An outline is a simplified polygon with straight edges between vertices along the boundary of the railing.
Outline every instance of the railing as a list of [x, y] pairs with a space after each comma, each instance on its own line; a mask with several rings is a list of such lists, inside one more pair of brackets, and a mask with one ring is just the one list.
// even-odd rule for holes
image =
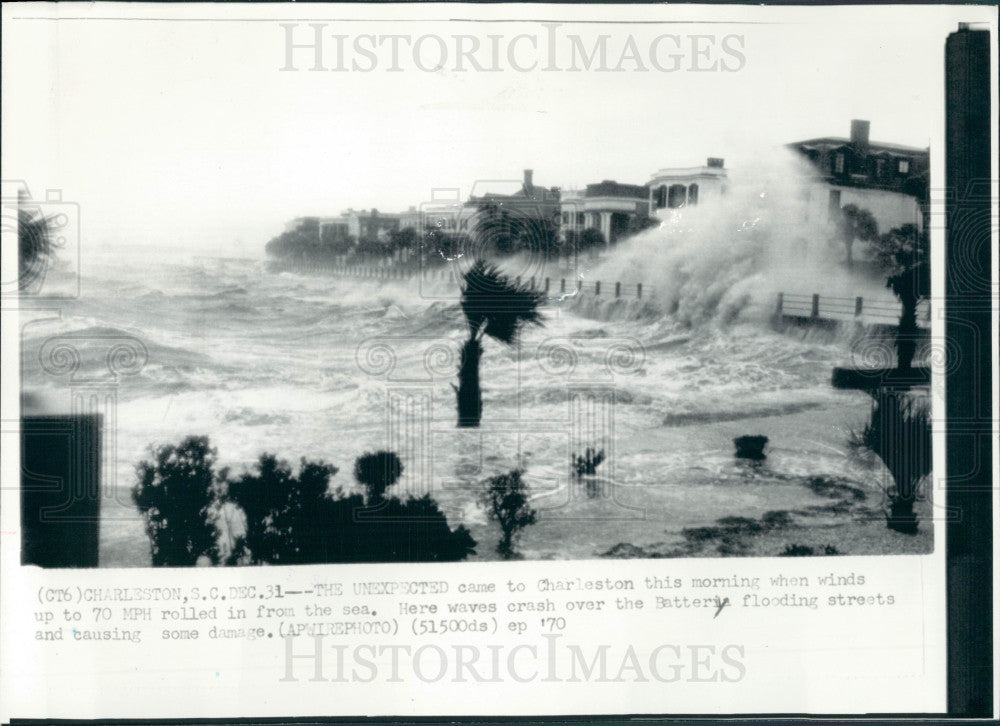
[[[290, 262], [286, 261], [278, 264], [285, 270], [304, 273], [312, 273], [319, 272], [344, 276], [388, 280], [407, 280], [417, 278], [427, 281], [446, 281], [452, 283], [456, 282], [455, 272], [450, 269], [421, 268], [368, 265], [342, 265], [334, 263]], [[643, 298], [644, 288], [643, 283], [623, 283], [619, 281], [606, 284], [601, 281], [591, 281], [569, 278], [537, 277], [528, 277], [516, 276], [514, 279], [517, 284], [524, 284], [530, 289], [553, 295], [572, 295], [576, 293], [584, 293], [616, 298], [628, 297]]]
[[[890, 324], [898, 323], [901, 312], [901, 305], [897, 300], [859, 297], [850, 298], [844, 297], [784, 293], [778, 292], [775, 315], [804, 319], [839, 321], [852, 320]], [[931, 319], [931, 308], [928, 300], [922, 300], [917, 307], [918, 325], [928, 325]]]

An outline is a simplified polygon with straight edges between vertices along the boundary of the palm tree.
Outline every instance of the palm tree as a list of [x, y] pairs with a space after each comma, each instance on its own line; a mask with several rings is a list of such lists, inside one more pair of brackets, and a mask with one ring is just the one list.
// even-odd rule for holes
[[50, 219], [40, 214], [33, 214], [19, 205], [18, 212], [18, 245], [19, 267], [19, 289], [24, 290], [42, 274], [52, 254], [51, 225]]
[[926, 231], [920, 233], [914, 224], [906, 224], [878, 238], [876, 258], [880, 268], [887, 273], [886, 286], [891, 289], [901, 304], [901, 313], [896, 344], [899, 369], [910, 370], [916, 349], [917, 327], [917, 306], [920, 300], [928, 296], [930, 289], [929, 241]]
[[917, 533], [917, 520], [914, 510], [918, 482], [932, 470], [931, 424], [926, 408], [916, 404], [904, 394], [886, 390], [873, 394], [874, 401], [870, 420], [861, 432], [853, 435], [853, 442], [872, 451], [882, 460], [892, 477], [894, 485], [887, 490], [890, 508], [887, 514], [887, 524], [890, 529], [909, 534]]
[[366, 489], [368, 506], [375, 506], [385, 501], [385, 493], [388, 488], [394, 485], [401, 475], [404, 467], [396, 453], [387, 451], [379, 451], [375, 453], [366, 453], [356, 460], [354, 472], [355, 477]]
[[459, 427], [478, 427], [481, 419], [482, 401], [479, 372], [483, 336], [489, 336], [504, 344], [515, 345], [521, 327], [526, 324], [543, 325], [543, 319], [539, 309], [545, 298], [544, 293], [533, 291], [513, 283], [493, 265], [478, 259], [462, 278], [464, 283], [460, 303], [468, 324], [469, 337], [462, 347], [459, 371], [459, 385], [456, 389]]

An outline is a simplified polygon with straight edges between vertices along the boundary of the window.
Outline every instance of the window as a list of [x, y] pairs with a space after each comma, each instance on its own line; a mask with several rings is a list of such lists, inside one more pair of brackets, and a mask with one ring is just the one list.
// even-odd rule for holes
[[885, 160], [881, 158], [876, 160], [876, 167], [875, 172], [876, 178], [880, 180], [885, 178]]
[[562, 225], [563, 224], [568, 224], [569, 220], [569, 213], [567, 212], [563, 212], [561, 216]]
[[898, 165], [898, 170], [899, 174], [909, 174], [909, 169], [910, 163], [908, 159], [900, 159]]
[[835, 155], [834, 164], [834, 172], [838, 174], [844, 173], [845, 162], [845, 158], [843, 153], [839, 153]]
[[675, 184], [670, 187], [668, 194], [668, 207], [672, 209], [683, 207], [688, 199], [686, 199], [687, 191], [686, 186], [679, 184]]
[[828, 216], [830, 220], [836, 219], [836, 215], [838, 214], [841, 207], [841, 190], [830, 190], [828, 204]]
[[577, 225], [582, 226], [585, 224], [585, 214], [581, 212], [576, 214], [576, 221]]
[[666, 207], [667, 203], [667, 191], [666, 187], [661, 185], [656, 191], [656, 208], [660, 209]]
[[688, 205], [698, 205], [698, 200], [699, 188], [698, 184], [694, 183], [688, 187]]

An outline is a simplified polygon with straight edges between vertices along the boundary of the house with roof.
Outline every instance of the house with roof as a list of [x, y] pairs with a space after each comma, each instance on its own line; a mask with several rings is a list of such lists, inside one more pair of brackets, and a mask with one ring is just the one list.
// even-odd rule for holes
[[532, 169], [524, 169], [521, 187], [510, 193], [504, 193], [488, 191], [480, 195], [472, 194], [464, 204], [459, 219], [459, 229], [483, 240], [494, 239], [504, 245], [509, 238], [521, 238], [531, 246], [552, 244], [552, 238], [559, 222], [561, 190], [557, 187], [544, 187], [534, 183]]
[[662, 168], [653, 174], [646, 186], [648, 193], [648, 209], [651, 216], [662, 214], [661, 210], [673, 210], [718, 202], [726, 192], [727, 182], [727, 171], [722, 158], [709, 157], [704, 166]]
[[644, 185], [624, 184], [609, 179], [598, 183], [589, 184], [582, 190], [569, 190], [562, 193], [560, 200], [560, 232], [581, 232], [586, 229], [595, 229], [601, 232], [607, 244], [613, 244], [632, 230], [640, 228], [649, 215], [649, 189]]
[[884, 142], [873, 142], [869, 140], [870, 122], [866, 120], [852, 120], [850, 137], [821, 137], [791, 143], [786, 146], [807, 163], [811, 178], [802, 191], [807, 216], [810, 220], [834, 222], [844, 207], [850, 204], [871, 212], [878, 224], [879, 232], [883, 233], [906, 224], [915, 224], [919, 230], [925, 228], [928, 222], [929, 194], [929, 149]]

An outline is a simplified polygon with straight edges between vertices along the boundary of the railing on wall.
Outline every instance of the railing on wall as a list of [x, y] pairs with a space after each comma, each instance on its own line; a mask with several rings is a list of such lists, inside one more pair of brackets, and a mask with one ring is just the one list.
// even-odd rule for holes
[[[295, 262], [283, 262], [279, 265], [285, 270], [302, 273], [321, 273], [360, 278], [369, 278], [385, 280], [406, 280], [418, 278], [428, 281], [444, 281], [456, 284], [456, 275], [452, 269], [418, 268], [408, 268], [372, 265], [342, 265], [330, 263]], [[583, 293], [615, 298], [631, 298], [642, 299], [648, 292], [641, 283], [605, 282], [568, 278], [515, 276], [515, 282], [526, 285], [530, 289], [554, 295], [571, 295], [575, 293]]]
[[[854, 320], [874, 323], [897, 324], [901, 313], [901, 304], [895, 300], [878, 298], [823, 296], [817, 293], [809, 294], [794, 294], [778, 292], [775, 314], [789, 318], [831, 321], [845, 321]], [[918, 325], [927, 326], [931, 319], [931, 309], [929, 301], [923, 300], [917, 306]]]
[[[778, 292], [775, 315], [800, 321], [836, 322], [853, 321], [878, 324], [898, 324], [901, 308], [899, 301], [883, 298], [843, 297], [814, 294], [801, 294]], [[407, 280], [419, 278], [425, 281], [439, 281], [455, 284], [457, 280], [455, 271], [451, 269], [327, 263], [285, 261], [278, 264], [282, 269], [303, 273], [323, 273], [349, 277], [388, 280]], [[552, 296], [582, 293], [611, 298], [630, 298], [643, 299], [650, 291], [641, 283], [608, 282], [567, 277], [529, 277], [515, 276], [515, 282]], [[928, 300], [923, 300], [917, 305], [918, 324], [924, 327], [930, 324], [931, 310]]]

